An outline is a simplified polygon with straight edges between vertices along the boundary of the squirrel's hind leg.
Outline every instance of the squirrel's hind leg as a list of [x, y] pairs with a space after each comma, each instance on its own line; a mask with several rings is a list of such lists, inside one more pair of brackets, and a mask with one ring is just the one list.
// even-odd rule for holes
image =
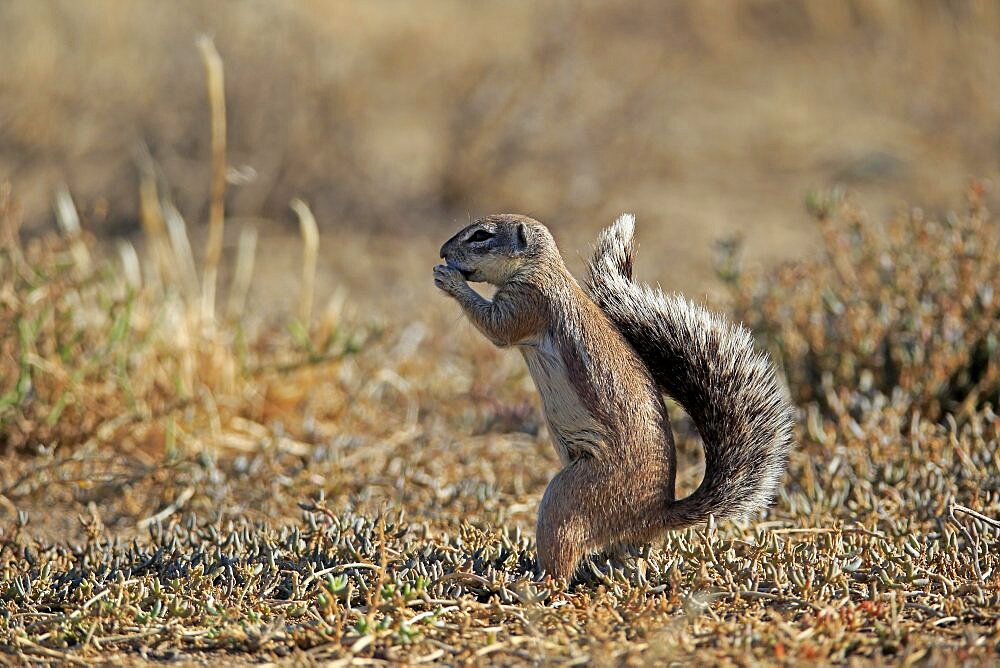
[[536, 536], [539, 570], [556, 578], [571, 580], [582, 557], [599, 546], [600, 542], [601, 527], [605, 522], [602, 493], [607, 489], [607, 480], [614, 472], [595, 459], [587, 458], [574, 461], [561, 470], [549, 483], [539, 508]]
[[647, 484], [649, 478], [592, 458], [575, 460], [558, 473], [550, 482], [540, 504], [536, 534], [538, 564], [541, 571], [554, 577], [571, 580], [581, 559], [592, 552], [615, 543], [641, 544], [651, 541], [658, 533], [658, 521], [664, 501], [663, 491]]

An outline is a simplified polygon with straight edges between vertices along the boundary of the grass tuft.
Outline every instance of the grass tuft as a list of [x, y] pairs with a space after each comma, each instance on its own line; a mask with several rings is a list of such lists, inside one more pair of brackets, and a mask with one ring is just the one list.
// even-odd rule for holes
[[821, 228], [826, 253], [818, 259], [785, 265], [766, 281], [730, 276], [736, 302], [735, 315], [746, 323], [770, 349], [785, 371], [794, 396], [802, 404], [815, 402], [834, 415], [855, 403], [857, 397], [902, 392], [913, 411], [934, 421], [951, 414], [963, 421], [985, 404], [1000, 405], [1000, 252], [1000, 228], [990, 221], [982, 200], [982, 186], [971, 185], [964, 211], [934, 218], [918, 208], [881, 224], [871, 221], [854, 204], [838, 195], [813, 197], [811, 209]]

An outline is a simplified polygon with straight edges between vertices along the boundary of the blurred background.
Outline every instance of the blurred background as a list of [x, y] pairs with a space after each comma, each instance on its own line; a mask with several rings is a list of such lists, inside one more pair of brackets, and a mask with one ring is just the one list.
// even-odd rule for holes
[[802, 206], [808, 192], [842, 185], [876, 216], [911, 202], [933, 211], [960, 205], [964, 185], [973, 177], [996, 183], [1000, 170], [1000, 4], [994, 0], [744, 0], [729, 2], [408, 2], [130, 0], [5, 0], [0, 5], [0, 179], [11, 182], [23, 208], [27, 235], [53, 227], [52, 197], [60, 182], [69, 186], [87, 229], [99, 235], [138, 235], [138, 147], [146, 145], [198, 245], [207, 224], [210, 181], [210, 121], [197, 36], [212, 35], [225, 66], [228, 127], [227, 257], [233, 256], [240, 227], [257, 226], [260, 258], [252, 289], [254, 305], [281, 312], [300, 274], [298, 227], [288, 201], [298, 196], [310, 203], [322, 230], [319, 299], [342, 287], [373, 305], [419, 304], [432, 291], [430, 273], [440, 242], [471, 219], [497, 210], [527, 213], [549, 224], [574, 270], [598, 229], [626, 210], [639, 218], [639, 276], [701, 296], [713, 292], [713, 248], [717, 240], [742, 235], [746, 261], [764, 265], [810, 252], [819, 237]]

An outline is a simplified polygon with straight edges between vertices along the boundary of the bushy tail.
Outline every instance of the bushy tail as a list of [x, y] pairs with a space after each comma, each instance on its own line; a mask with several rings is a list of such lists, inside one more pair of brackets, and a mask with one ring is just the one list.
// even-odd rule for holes
[[634, 217], [627, 213], [601, 233], [590, 266], [590, 289], [595, 300], [639, 354], [662, 389], [684, 407], [698, 429], [705, 447], [706, 469], [702, 483], [694, 493], [667, 508], [666, 526], [675, 528], [705, 521], [711, 513], [721, 517], [741, 517], [763, 509], [770, 503], [784, 471], [792, 435], [793, 411], [776, 377], [775, 371], [766, 354], [756, 351], [749, 331], [681, 297], [632, 282]]

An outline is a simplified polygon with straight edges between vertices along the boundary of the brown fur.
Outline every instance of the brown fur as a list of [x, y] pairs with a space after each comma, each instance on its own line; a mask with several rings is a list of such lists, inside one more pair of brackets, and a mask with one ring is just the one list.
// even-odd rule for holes
[[[442, 246], [441, 255], [448, 263], [434, 268], [435, 284], [458, 302], [471, 322], [497, 346], [517, 346], [523, 355], [542, 398], [543, 409], [563, 468], [551, 481], [540, 504], [537, 528], [539, 567], [556, 578], [571, 578], [583, 556], [612, 543], [642, 543], [679, 524], [674, 497], [675, 461], [674, 443], [658, 382], [630, 342], [569, 273], [549, 231], [541, 223], [522, 216], [505, 214], [486, 217], [462, 230]], [[465, 280], [490, 282], [498, 287], [492, 300], [483, 299]]]

